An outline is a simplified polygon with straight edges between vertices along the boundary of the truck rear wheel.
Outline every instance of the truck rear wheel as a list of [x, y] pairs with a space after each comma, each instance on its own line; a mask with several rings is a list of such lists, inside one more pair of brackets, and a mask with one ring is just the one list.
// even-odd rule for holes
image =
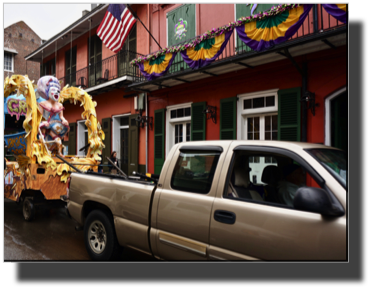
[[100, 210], [93, 210], [88, 216], [85, 222], [84, 233], [85, 245], [88, 253], [93, 260], [107, 261], [116, 259], [121, 253], [121, 248], [117, 240], [116, 234], [111, 216]]
[[31, 221], [34, 219], [35, 213], [35, 208], [33, 202], [33, 200], [29, 198], [24, 198], [22, 203], [23, 215], [25, 221]]

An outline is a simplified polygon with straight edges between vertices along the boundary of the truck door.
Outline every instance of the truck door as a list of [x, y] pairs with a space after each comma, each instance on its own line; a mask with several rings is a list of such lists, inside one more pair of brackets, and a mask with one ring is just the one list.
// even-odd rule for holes
[[228, 173], [220, 178], [218, 190], [212, 211], [210, 229], [210, 246], [209, 253], [210, 259], [219, 260], [253, 259], [272, 260], [346, 260], [346, 219], [345, 215], [334, 217], [325, 217], [318, 213], [296, 210], [293, 205], [294, 192], [300, 187], [314, 187], [318, 188], [323, 185], [324, 180], [315, 170], [296, 154], [284, 149], [253, 146], [238, 146], [226, 156], [232, 162], [223, 166], [228, 167]]
[[210, 217], [218, 179], [224, 158], [222, 146], [195, 146], [191, 144], [187, 146], [181, 146], [174, 155], [167, 171], [166, 178], [162, 186], [162, 191], [157, 191], [155, 195], [160, 195], [157, 210], [155, 240], [158, 256], [163, 259], [168, 260], [206, 260], [208, 256]]

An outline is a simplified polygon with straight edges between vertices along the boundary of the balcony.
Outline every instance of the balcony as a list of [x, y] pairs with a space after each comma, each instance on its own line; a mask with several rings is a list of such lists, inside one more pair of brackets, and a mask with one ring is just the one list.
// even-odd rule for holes
[[98, 62], [59, 79], [62, 88], [67, 85], [79, 87], [80, 86], [87, 91], [91, 91], [91, 94], [95, 95], [111, 89], [106, 87], [111, 84], [114, 84], [119, 87], [125, 87], [129, 83], [137, 81], [143, 81], [141, 74], [138, 68], [129, 64], [129, 62], [141, 54], [130, 51], [120, 51], [115, 55]]
[[[347, 25], [338, 21], [324, 10], [321, 5], [314, 5], [314, 6], [298, 31], [292, 38], [285, 42], [270, 49], [261, 52], [253, 51], [241, 41], [234, 30], [223, 52], [213, 63], [206, 67], [196, 70], [192, 70], [183, 60], [181, 55], [178, 53], [175, 59], [167, 74], [152, 81], [148, 81], [137, 72], [136, 77], [133, 84], [129, 85], [129, 90], [153, 91], [162, 88], [169, 87], [198, 80], [207, 77], [216, 77], [219, 75], [246, 68], [253, 68], [259, 65], [283, 59], [287, 53], [283, 50], [290, 51], [292, 57], [324, 49], [333, 48], [346, 44], [346, 39]], [[194, 38], [181, 42], [181, 44], [194, 40]]]

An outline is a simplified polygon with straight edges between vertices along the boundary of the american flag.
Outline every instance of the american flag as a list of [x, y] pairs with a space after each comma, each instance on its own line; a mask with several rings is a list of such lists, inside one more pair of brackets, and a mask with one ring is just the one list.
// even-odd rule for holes
[[121, 4], [110, 4], [106, 13], [100, 25], [97, 30], [97, 34], [100, 38], [107, 48], [116, 53], [121, 50], [124, 43], [129, 33], [136, 21], [134, 17], [125, 5]]

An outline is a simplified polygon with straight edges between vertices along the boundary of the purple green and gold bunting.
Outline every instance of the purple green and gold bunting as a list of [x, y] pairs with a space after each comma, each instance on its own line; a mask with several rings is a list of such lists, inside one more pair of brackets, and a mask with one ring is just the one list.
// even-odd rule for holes
[[325, 9], [327, 13], [331, 15], [339, 21], [346, 24], [347, 22], [347, 5], [345, 4], [322, 4], [323, 8]]
[[198, 69], [206, 66], [215, 61], [218, 56], [222, 53], [226, 46], [230, 38], [232, 31], [227, 31], [222, 34], [209, 39], [205, 39], [194, 47], [188, 48], [182, 51], [181, 50], [181, 55], [187, 65], [193, 69]]
[[262, 51], [284, 42], [291, 38], [298, 30], [313, 6], [312, 4], [305, 4], [285, 11], [277, 15], [271, 16], [262, 20], [256, 20], [242, 25], [236, 28], [239, 38], [248, 46], [253, 50], [258, 51]]
[[175, 59], [177, 53], [167, 53], [157, 57], [156, 59], [152, 59], [148, 61], [138, 63], [141, 72], [145, 78], [149, 81], [153, 80], [158, 77], [163, 76], [169, 69], [172, 64], [174, 59]]

